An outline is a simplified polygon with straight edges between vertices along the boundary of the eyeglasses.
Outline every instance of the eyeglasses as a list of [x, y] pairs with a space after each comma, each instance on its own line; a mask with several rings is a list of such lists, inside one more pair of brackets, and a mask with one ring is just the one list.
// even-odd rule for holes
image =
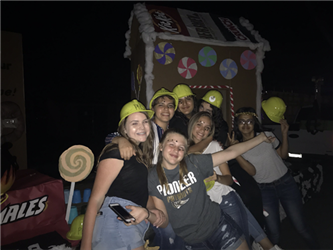
[[245, 124], [249, 125], [253, 125], [254, 124], [254, 120], [250, 119], [251, 120], [242, 120], [242, 119], [238, 121], [238, 124], [241, 125], [245, 125]]

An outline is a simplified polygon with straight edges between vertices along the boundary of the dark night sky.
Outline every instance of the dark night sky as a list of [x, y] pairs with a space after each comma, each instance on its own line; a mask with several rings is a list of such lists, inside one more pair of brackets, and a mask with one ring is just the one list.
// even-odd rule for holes
[[[103, 146], [104, 137], [108, 132], [115, 131], [121, 106], [130, 100], [130, 61], [123, 58], [125, 47], [125, 33], [128, 29], [128, 21], [134, 2], [66, 2], [48, 2], [38, 1], [32, 2], [1, 2], [1, 30], [21, 33], [23, 38], [24, 76], [26, 100], [28, 151], [28, 164], [39, 164], [36, 155], [41, 153], [39, 147], [46, 144], [44, 153], [56, 161], [63, 150], [75, 144], [84, 144], [90, 147], [97, 155]], [[293, 88], [295, 92], [314, 92], [314, 86], [311, 80], [312, 76], [323, 76], [325, 80], [323, 88], [326, 94], [333, 94], [333, 43], [332, 24], [331, 4], [327, 2], [200, 2], [166, 2], [154, 2], [154, 4], [180, 8], [201, 12], [209, 12], [228, 17], [246, 17], [263, 38], [269, 41], [271, 48], [265, 55], [262, 77], [264, 90], [289, 90]], [[68, 111], [75, 110], [76, 116]], [[47, 151], [54, 151], [52, 155]]]

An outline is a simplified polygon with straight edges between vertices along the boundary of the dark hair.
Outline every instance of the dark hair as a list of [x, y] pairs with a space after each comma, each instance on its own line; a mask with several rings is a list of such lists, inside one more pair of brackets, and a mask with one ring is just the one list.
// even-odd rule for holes
[[222, 136], [224, 141], [221, 141], [221, 143], [225, 144], [227, 138], [226, 136], [229, 131], [229, 128], [227, 122], [224, 120], [222, 110], [211, 104], [201, 99], [200, 99], [198, 103], [199, 109], [202, 102], [204, 102], [208, 103], [212, 109], [212, 119], [215, 125], [215, 132], [213, 138], [213, 140], [217, 140], [219, 141], [221, 140], [220, 135], [221, 132], [225, 131], [225, 135]]
[[[174, 115], [180, 117], [187, 126], [189, 121], [189, 120], [183, 113], [179, 111], [179, 103], [176, 111]], [[194, 107], [191, 113], [191, 117], [196, 113], [198, 112], [198, 103], [196, 97], [193, 95], [188, 96], [191, 97], [193, 101], [194, 105]]]
[[[162, 164], [163, 158], [163, 154], [159, 153], [156, 169], [160, 184], [161, 184], [163, 188], [165, 186], [167, 191], [169, 190], [168, 183]], [[184, 158], [180, 161], [179, 166], [180, 166], [179, 171], [179, 177], [180, 183], [186, 185], [186, 184], [184, 180], [184, 176], [188, 173], [187, 166], [185, 161], [185, 157], [187, 154], [188, 146], [186, 143]], [[182, 135], [185, 139], [187, 143], [188, 139], [186, 135], [178, 129], [176, 128], [171, 128], [166, 130], [163, 134], [162, 138], [161, 138], [159, 147], [163, 144], [168, 134], [176, 133]]]
[[[241, 132], [240, 132], [238, 127], [239, 115], [241, 115], [241, 113], [248, 114], [253, 116], [254, 122], [255, 120], [254, 127], [254, 136], [256, 136], [256, 134], [264, 131], [268, 131], [271, 129], [264, 128], [260, 122], [256, 113], [255, 109], [251, 107], [243, 107], [239, 109], [238, 109], [235, 114], [234, 125], [235, 123], [233, 130], [235, 134], [235, 139], [236, 139], [241, 142], [243, 141], [243, 137]], [[253, 115], [251, 114], [255, 114]]]

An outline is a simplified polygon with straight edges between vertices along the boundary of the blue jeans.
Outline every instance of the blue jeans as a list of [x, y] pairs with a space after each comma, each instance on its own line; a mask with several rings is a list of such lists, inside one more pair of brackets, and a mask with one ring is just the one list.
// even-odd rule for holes
[[262, 183], [258, 184], [262, 194], [263, 204], [263, 208], [269, 214], [266, 218], [267, 233], [269, 238], [273, 244], [278, 244], [280, 237], [280, 225], [279, 202], [280, 202], [285, 211], [287, 216], [291, 221], [294, 226], [298, 232], [304, 239], [307, 243], [311, 249], [317, 249], [320, 247], [311, 229], [307, 223], [304, 215], [303, 206], [301, 195], [299, 190], [297, 184], [292, 176], [288, 172], [279, 179], [271, 183]]
[[239, 196], [235, 191], [231, 191], [226, 195], [222, 196], [222, 201], [220, 204], [220, 208], [227, 214], [236, 222], [243, 232], [246, 240], [249, 246], [251, 245], [250, 240], [250, 234], [256, 242], [260, 242], [263, 239], [267, 237], [263, 230], [259, 224], [251, 213], [244, 204]]
[[[127, 205], [139, 206], [131, 201], [117, 197], [106, 197], [104, 201], [102, 206], [99, 211], [100, 213], [96, 218], [93, 232], [92, 245], [92, 249], [97, 250], [101, 250], [110, 249], [110, 245], [114, 249], [131, 249], [139, 247], [145, 245], [144, 237], [146, 232], [149, 227], [150, 222], [148, 224], [143, 220], [140, 224], [128, 226], [121, 221], [117, 219], [117, 215], [109, 208], [109, 203], [118, 203], [124, 207]], [[131, 210], [124, 208], [128, 211]]]
[[225, 250], [236, 250], [241, 244], [245, 240], [242, 232], [240, 228], [230, 216], [221, 210], [221, 215], [219, 224], [217, 229], [208, 239], [203, 242], [195, 244], [186, 244], [186, 249], [190, 250], [214, 250], [218, 249]]
[[184, 240], [180, 237], [176, 235], [172, 228], [170, 222], [166, 228], [157, 228], [153, 226], [152, 227], [155, 233], [154, 241], [154, 245], [160, 247], [160, 250], [180, 250], [185, 249], [185, 244]]
[[155, 237], [154, 242], [155, 246], [160, 246], [160, 250], [172, 249], [175, 250], [191, 249], [194, 250], [209, 250], [222, 249], [234, 250], [238, 248], [244, 239], [243, 233], [237, 224], [233, 220], [230, 216], [226, 214], [221, 210], [221, 216], [219, 226], [210, 238], [203, 242], [195, 244], [191, 244], [187, 243], [181, 238], [175, 234], [170, 224], [165, 228], [160, 228], [152, 227], [155, 233]]

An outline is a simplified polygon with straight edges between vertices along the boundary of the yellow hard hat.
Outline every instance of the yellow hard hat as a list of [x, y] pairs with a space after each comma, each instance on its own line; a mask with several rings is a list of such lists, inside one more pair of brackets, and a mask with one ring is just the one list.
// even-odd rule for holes
[[189, 89], [188, 85], [184, 84], [179, 84], [174, 87], [173, 92], [174, 93], [177, 95], [178, 99], [188, 96], [194, 95], [190, 88]]
[[214, 106], [220, 109], [223, 99], [223, 97], [221, 93], [219, 91], [215, 90], [211, 90], [207, 92], [202, 99], [203, 100], [208, 103], [209, 103]]
[[175, 110], [177, 109], [178, 105], [178, 96], [174, 93], [169, 91], [164, 88], [162, 88], [156, 92], [152, 98], [150, 102], [150, 109], [152, 109], [152, 104], [154, 100], [161, 96], [166, 96], [164, 95], [171, 96], [175, 101]]
[[262, 107], [264, 111], [270, 120], [277, 123], [282, 119], [284, 119], [284, 114], [286, 110], [286, 105], [282, 99], [278, 97], [270, 97], [269, 99], [262, 101]]
[[72, 240], [81, 240], [82, 236], [83, 224], [84, 218], [84, 214], [82, 214], [74, 218], [73, 222], [72, 220], [70, 231], [66, 234], [67, 239]]
[[137, 112], [145, 112], [148, 114], [149, 118], [152, 118], [154, 114], [155, 113], [151, 110], [147, 110], [143, 104], [137, 100], [135, 99], [133, 99], [133, 100], [125, 104], [121, 110], [120, 115], [120, 120], [118, 126], [119, 126], [123, 119], [124, 119], [130, 115]]

